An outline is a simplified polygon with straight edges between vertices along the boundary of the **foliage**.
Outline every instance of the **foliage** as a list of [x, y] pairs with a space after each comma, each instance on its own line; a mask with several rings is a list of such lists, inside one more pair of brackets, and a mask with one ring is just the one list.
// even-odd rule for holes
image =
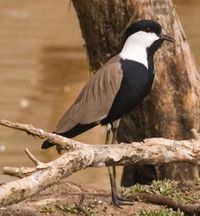
[[46, 205], [45, 205], [41, 211], [41, 213], [51, 213], [49, 214], [53, 213], [53, 209], [50, 207]]
[[126, 198], [131, 198], [136, 193], [146, 193], [160, 195], [168, 196], [169, 197], [184, 204], [190, 203], [191, 199], [188, 199], [181, 191], [178, 186], [178, 182], [170, 180], [164, 180], [162, 181], [153, 181], [151, 185], [143, 185], [137, 184], [129, 188], [122, 188], [121, 191], [122, 196]]
[[[195, 201], [199, 199], [200, 195], [199, 193], [195, 194], [195, 193], [186, 194], [185, 195], [183, 190], [181, 190], [181, 185], [176, 181], [169, 180], [165, 180], [161, 181], [153, 181], [151, 185], [143, 185], [137, 184], [129, 188], [121, 188], [121, 195], [126, 198], [128, 199], [132, 199], [136, 193], [143, 193], [159, 195], [165, 196], [169, 197], [178, 202], [185, 205], [195, 203]], [[170, 209], [165, 208], [167, 209], [157, 210], [142, 210], [139, 214], [138, 212], [138, 216], [182, 216], [185, 214], [179, 210], [180, 211], [174, 211]], [[196, 179], [195, 183], [195, 187], [200, 187], [200, 179]]]
[[94, 209], [92, 207], [88, 206], [89, 207], [85, 206], [72, 205], [66, 204], [59, 204], [58, 206], [58, 204], [55, 206], [63, 212], [68, 213], [68, 215], [74, 214], [77, 215], [90, 216], [94, 216], [96, 215]]
[[184, 213], [179, 210], [178, 211], [174, 211], [171, 209], [163, 209], [159, 210], [143, 210], [136, 215], [139, 216], [184, 216]]

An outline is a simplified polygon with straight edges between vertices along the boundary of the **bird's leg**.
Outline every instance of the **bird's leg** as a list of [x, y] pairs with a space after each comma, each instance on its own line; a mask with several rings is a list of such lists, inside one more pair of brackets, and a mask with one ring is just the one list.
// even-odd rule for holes
[[106, 135], [105, 144], [109, 144], [110, 140], [111, 129], [111, 125], [109, 124], [108, 123], [107, 128]]
[[[118, 206], [118, 204], [114, 201], [113, 197], [115, 197], [116, 191], [116, 186], [114, 178], [116, 178], [113, 176], [116, 176], [116, 171], [114, 175], [113, 171], [113, 167], [108, 167], [108, 170], [111, 187], [112, 199], [112, 200], [114, 204]], [[111, 126], [109, 123], [107, 126], [107, 130], [106, 135], [105, 144], [110, 144], [111, 127]]]
[[[128, 202], [127, 200], [120, 197], [117, 192], [116, 175], [116, 166], [111, 166], [113, 167], [108, 167], [109, 176], [110, 180], [111, 187], [112, 201], [114, 205], [120, 208], [121, 208], [121, 205], [128, 205], [133, 204], [132, 202]], [[119, 120], [115, 121], [111, 126], [111, 128], [109, 124], [107, 128], [106, 140], [106, 144], [112, 144], [117, 143], [116, 136], [117, 136], [117, 132], [119, 124]], [[112, 140], [110, 138], [111, 132], [112, 130]], [[111, 140], [111, 142], [109, 141]]]
[[[112, 139], [111, 144], [113, 144], [117, 143], [117, 131], [119, 126], [120, 120], [116, 120], [116, 121], [112, 123], [111, 127], [112, 135]], [[114, 189], [114, 193], [112, 198], [119, 200], [118, 199], [117, 191], [116, 176], [116, 166], [112, 166], [113, 180]]]
[[[108, 167], [109, 176], [111, 187], [112, 200], [113, 204], [119, 207], [121, 206], [118, 204], [117, 193], [116, 181], [115, 180], [116, 176], [116, 172], [115, 168], [111, 167]], [[110, 137], [111, 133], [111, 128], [112, 128], [110, 124], [107, 125], [107, 130], [105, 144], [110, 144], [110, 139], [111, 141]], [[113, 138], [112, 136], [112, 140], [111, 144], [113, 142]]]

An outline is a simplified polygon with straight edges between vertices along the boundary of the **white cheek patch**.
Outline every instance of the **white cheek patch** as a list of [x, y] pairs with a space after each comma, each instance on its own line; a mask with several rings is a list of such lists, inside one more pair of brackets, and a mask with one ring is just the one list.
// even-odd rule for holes
[[159, 39], [159, 36], [157, 34], [153, 33], [146, 33], [146, 38], [147, 46], [150, 47], [153, 43]]
[[136, 33], [132, 35], [131, 35], [128, 37], [127, 42], [131, 41], [130, 42], [131, 44], [134, 43], [136, 43], [140, 45], [146, 49], [147, 48], [151, 46], [155, 41], [159, 39], [158, 35], [152, 32], [148, 32], [140, 31]]
[[159, 39], [159, 38], [155, 33], [140, 31], [136, 33], [130, 36], [129, 36], [124, 45], [122, 50], [119, 55], [120, 55], [121, 58], [138, 62], [142, 64], [148, 69], [148, 64], [147, 55], [147, 51], [146, 53], [147, 48], [151, 46], [155, 41]]

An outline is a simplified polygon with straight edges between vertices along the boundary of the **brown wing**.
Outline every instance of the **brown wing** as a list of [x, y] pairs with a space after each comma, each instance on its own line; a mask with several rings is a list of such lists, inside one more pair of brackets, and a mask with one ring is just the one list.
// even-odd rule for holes
[[119, 56], [116, 56], [111, 59], [91, 77], [84, 87], [74, 103], [59, 121], [55, 133], [62, 133], [68, 131], [78, 124], [88, 124], [93, 122], [97, 122], [101, 120], [106, 117], [111, 107], [115, 97], [120, 87], [122, 78], [122, 73], [119, 61]]

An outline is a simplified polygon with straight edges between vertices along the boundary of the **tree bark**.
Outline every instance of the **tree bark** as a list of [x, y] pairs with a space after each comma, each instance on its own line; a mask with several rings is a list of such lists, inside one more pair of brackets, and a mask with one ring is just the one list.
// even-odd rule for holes
[[[148, 137], [162, 137], [180, 140], [181, 139], [190, 139], [192, 135], [190, 128], [200, 129], [200, 102], [199, 98], [200, 94], [200, 76], [196, 66], [185, 35], [175, 9], [171, 0], [130, 0], [124, 1], [116, 0], [106, 1], [92, 0], [88, 1], [80, 0], [72, 0], [79, 19], [83, 37], [85, 40], [90, 66], [92, 71], [96, 70], [109, 58], [114, 55], [120, 50], [123, 32], [129, 24], [139, 19], [153, 19], [159, 22], [162, 26], [165, 32], [172, 35], [175, 39], [174, 45], [164, 44], [161, 50], [156, 54], [155, 61], [155, 68], [156, 76], [152, 91], [142, 104], [135, 109], [121, 121], [118, 137], [119, 142], [125, 142], [140, 141]], [[199, 175], [198, 168], [184, 163], [180, 164], [169, 164], [154, 168], [154, 166], [140, 167], [126, 167], [122, 180], [122, 184], [126, 186], [139, 182], [146, 183], [150, 181], [154, 178], [162, 179], [167, 177], [180, 180], [189, 179]], [[143, 169], [147, 176], [142, 176], [141, 173]], [[136, 179], [138, 173], [140, 173], [140, 178]], [[136, 174], [135, 178], [132, 173]]]

